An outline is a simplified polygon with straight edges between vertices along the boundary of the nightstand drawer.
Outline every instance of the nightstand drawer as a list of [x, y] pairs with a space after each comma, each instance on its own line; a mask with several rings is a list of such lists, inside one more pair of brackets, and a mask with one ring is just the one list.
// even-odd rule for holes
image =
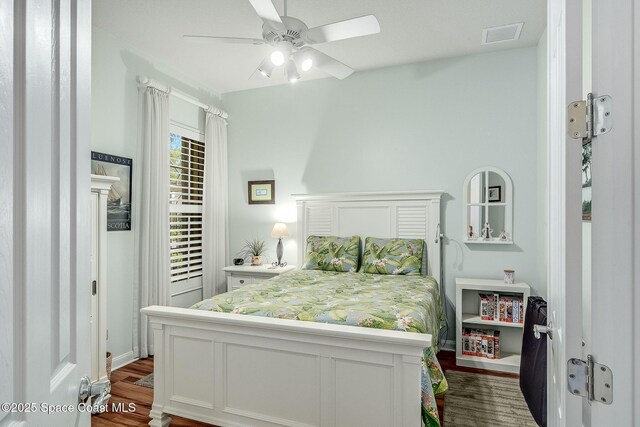
[[227, 278], [227, 285], [229, 290], [234, 290], [254, 282], [254, 278], [250, 276], [232, 275]]
[[247, 285], [256, 283], [263, 280], [266, 280], [284, 273], [295, 269], [295, 266], [290, 266], [275, 268], [267, 264], [268, 265], [256, 266], [245, 265], [239, 266], [228, 266], [222, 269], [226, 272], [227, 286], [227, 292], [235, 290]]

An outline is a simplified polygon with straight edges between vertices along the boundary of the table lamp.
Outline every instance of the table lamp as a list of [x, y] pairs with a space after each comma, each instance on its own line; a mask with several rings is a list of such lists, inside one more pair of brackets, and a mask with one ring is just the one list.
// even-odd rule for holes
[[282, 237], [288, 237], [288, 230], [286, 224], [282, 223], [276, 223], [273, 228], [271, 236], [275, 238], [278, 238], [278, 242], [276, 251], [277, 257], [277, 262], [272, 263], [272, 267], [284, 267], [287, 263], [283, 263], [281, 262], [283, 254], [283, 248]]

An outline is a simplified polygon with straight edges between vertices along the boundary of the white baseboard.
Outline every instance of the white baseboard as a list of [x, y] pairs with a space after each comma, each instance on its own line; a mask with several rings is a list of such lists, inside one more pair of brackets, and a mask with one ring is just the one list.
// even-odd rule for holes
[[134, 357], [134, 354], [132, 350], [128, 352], [118, 356], [114, 357], [112, 361], [112, 371], [114, 371], [137, 360], [138, 358]]

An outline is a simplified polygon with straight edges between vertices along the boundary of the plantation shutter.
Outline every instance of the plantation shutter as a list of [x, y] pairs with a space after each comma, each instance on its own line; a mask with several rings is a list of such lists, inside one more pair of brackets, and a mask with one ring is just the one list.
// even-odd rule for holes
[[175, 133], [170, 134], [170, 250], [171, 284], [179, 282], [185, 285], [184, 289], [202, 286], [202, 215], [204, 160], [205, 147], [203, 142]]

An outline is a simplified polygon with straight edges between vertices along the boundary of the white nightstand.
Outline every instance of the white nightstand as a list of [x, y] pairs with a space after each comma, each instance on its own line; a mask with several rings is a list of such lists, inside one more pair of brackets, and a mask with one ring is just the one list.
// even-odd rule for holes
[[229, 266], [222, 269], [226, 272], [227, 286], [227, 292], [234, 290], [246, 285], [254, 283], [260, 280], [268, 279], [289, 271], [294, 270], [297, 266], [289, 265], [282, 267], [273, 267], [269, 265], [254, 266], [248, 265], [243, 265], [239, 266]]
[[[501, 280], [472, 279], [456, 278], [456, 365], [462, 366], [486, 369], [507, 372], [519, 372], [523, 329], [525, 323], [511, 323], [495, 320], [482, 320], [479, 314], [479, 293], [505, 293], [522, 295], [523, 301], [522, 319], [526, 311], [527, 301], [530, 294], [530, 286], [525, 283], [506, 284]], [[462, 331], [464, 327], [483, 329], [495, 329], [500, 330], [500, 341], [501, 355], [499, 359], [462, 355]]]

